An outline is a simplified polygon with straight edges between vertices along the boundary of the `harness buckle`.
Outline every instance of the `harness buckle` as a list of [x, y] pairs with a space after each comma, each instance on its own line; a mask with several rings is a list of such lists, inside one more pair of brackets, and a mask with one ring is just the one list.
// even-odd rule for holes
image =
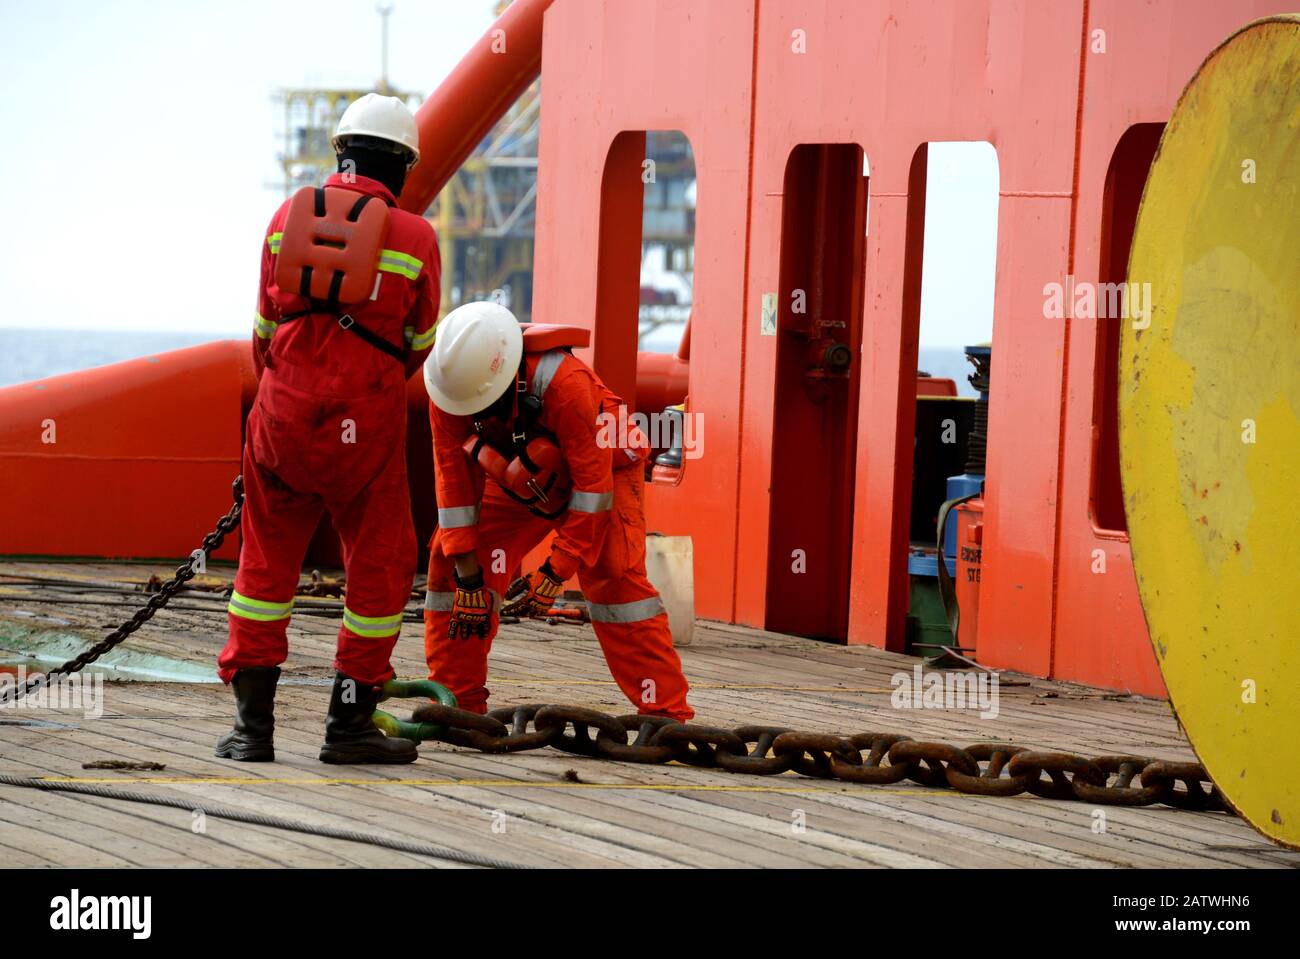
[[345, 330], [349, 329], [355, 324], [355, 320], [348, 314], [345, 314], [339, 317], [338, 322], [339, 327]]

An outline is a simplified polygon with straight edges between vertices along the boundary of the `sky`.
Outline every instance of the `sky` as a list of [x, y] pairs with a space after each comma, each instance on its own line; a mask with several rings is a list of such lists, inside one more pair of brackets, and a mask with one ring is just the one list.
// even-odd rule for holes
[[921, 347], [958, 347], [991, 341], [999, 190], [999, 171], [995, 149], [988, 142], [939, 142], [930, 144], [927, 159], [927, 184], [919, 339]]
[[[374, 0], [183, 0], [0, 0], [0, 124], [6, 140], [0, 162], [8, 186], [0, 245], [0, 327], [208, 331], [225, 336], [246, 336], [253, 312], [260, 245], [266, 224], [281, 200], [274, 90], [290, 86], [372, 85], [380, 73], [380, 21]], [[996, 157], [988, 144], [958, 144], [931, 149], [921, 332], [922, 346], [957, 346], [990, 338], [997, 199]], [[390, 19], [389, 79], [395, 87], [428, 94], [492, 22], [493, 0], [399, 0]]]
[[[373, 85], [380, 75], [381, 22], [374, 0], [318, 0], [291, 2], [228, 0], [0, 0], [0, 125], [6, 141], [0, 159], [7, 194], [0, 238], [0, 326], [203, 331], [243, 337], [251, 327], [261, 240], [267, 223], [283, 197], [276, 158], [279, 146], [272, 94], [279, 87], [314, 85]], [[396, 0], [390, 20], [389, 74], [393, 86], [428, 94], [491, 24], [494, 0]]]

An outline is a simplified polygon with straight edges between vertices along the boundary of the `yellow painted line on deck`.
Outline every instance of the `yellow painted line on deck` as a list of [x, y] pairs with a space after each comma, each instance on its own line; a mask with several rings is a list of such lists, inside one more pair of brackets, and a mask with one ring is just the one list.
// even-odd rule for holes
[[[769, 684], [713, 684], [693, 682], [689, 685], [692, 690], [764, 690], [790, 692], [884, 693], [893, 693], [896, 687], [812, 687]], [[583, 686], [616, 686], [612, 680], [557, 679], [504, 679], [492, 677], [490, 681], [492, 685]]]
[[[596, 789], [686, 792], [788, 793], [856, 792], [852, 783], [830, 788], [810, 785], [749, 785], [596, 783], [558, 781], [476, 780], [419, 779], [382, 781], [363, 779], [330, 778], [326, 779], [214, 777], [152, 777], [130, 778], [43, 777], [41, 781], [50, 782], [104, 785], [210, 785], [233, 786], [258, 785], [321, 786], [403, 786], [436, 787], [576, 789]], [[864, 791], [864, 796], [955, 797], [969, 799], [1028, 798], [1024, 795], [1014, 797], [989, 797], [965, 794], [947, 790], [913, 789], [889, 789]]]

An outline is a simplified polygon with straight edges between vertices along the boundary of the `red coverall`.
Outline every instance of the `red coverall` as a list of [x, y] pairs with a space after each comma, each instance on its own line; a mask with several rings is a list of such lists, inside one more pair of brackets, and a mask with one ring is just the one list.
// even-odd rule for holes
[[[500, 596], [524, 558], [551, 530], [558, 530], [549, 558], [551, 569], [563, 581], [577, 573], [601, 648], [614, 679], [639, 712], [688, 721], [694, 714], [686, 699], [688, 686], [673, 646], [666, 610], [647, 577], [645, 565], [644, 464], [646, 449], [598, 442], [597, 416], [603, 411], [616, 415], [621, 403], [583, 362], [561, 351], [526, 355], [526, 374], [531, 392], [544, 398], [539, 424], [557, 438], [571, 475], [573, 491], [568, 510], [554, 521], [539, 517], [506, 495], [461, 448], [473, 431], [472, 417], [451, 415], [431, 405], [439, 527], [432, 538], [425, 612], [425, 647], [431, 678], [451, 688], [464, 710], [487, 712], [487, 658], [499, 624]], [[455, 587], [453, 556], [476, 550], [487, 587], [496, 594], [487, 639], [448, 636]]]
[[335, 669], [362, 683], [378, 685], [393, 677], [390, 659], [412, 583], [417, 556], [406, 471], [407, 378], [421, 366], [433, 341], [440, 293], [440, 261], [434, 229], [424, 218], [392, 207], [396, 199], [384, 185], [368, 177], [333, 175], [324, 184], [378, 197], [390, 206], [390, 221], [373, 298], [347, 310], [359, 325], [409, 351], [405, 365], [340, 326], [331, 314], [312, 314], [279, 325], [280, 317], [309, 305], [302, 296], [275, 285], [275, 262], [289, 203], [285, 202], [272, 219], [263, 248], [253, 354], [261, 384], [248, 419], [243, 464], [244, 494], [241, 558], [228, 611], [229, 639], [218, 660], [220, 677], [228, 684], [240, 668], [279, 665], [288, 657], [286, 631], [307, 545], [326, 511], [342, 541], [347, 583], [343, 623], [339, 632]]

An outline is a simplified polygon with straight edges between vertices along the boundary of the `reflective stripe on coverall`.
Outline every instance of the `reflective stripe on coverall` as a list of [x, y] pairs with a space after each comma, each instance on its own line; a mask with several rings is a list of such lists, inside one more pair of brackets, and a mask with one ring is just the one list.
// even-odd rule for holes
[[[378, 685], [393, 677], [390, 662], [415, 569], [416, 549], [406, 472], [406, 378], [421, 365], [432, 341], [438, 301], [440, 260], [432, 227], [423, 218], [393, 208], [373, 298], [349, 311], [358, 324], [411, 352], [404, 366], [324, 315], [305, 316], [281, 325], [279, 317], [307, 306], [303, 298], [274, 284], [274, 262], [288, 204], [273, 217], [263, 248], [260, 294], [253, 339], [260, 388], [248, 419], [243, 465], [245, 499], [241, 522], [242, 545], [234, 589], [228, 609], [229, 639], [218, 660], [220, 677], [229, 683], [239, 668], [280, 665], [288, 655], [286, 631], [306, 549], [324, 514], [328, 513], [341, 540], [348, 587], [334, 668], [363, 683]], [[379, 182], [359, 175], [349, 184], [335, 174], [325, 184], [375, 196], [391, 204], [393, 195]]]
[[487, 711], [487, 658], [499, 624], [499, 602], [493, 609], [487, 639], [448, 637], [454, 587], [452, 556], [476, 550], [488, 589], [501, 594], [524, 558], [552, 529], [558, 532], [548, 561], [556, 574], [566, 580], [576, 572], [607, 664], [620, 689], [641, 713], [688, 720], [695, 714], [687, 702], [688, 685], [672, 642], [664, 605], [645, 573], [644, 450], [598, 443], [598, 412], [616, 413], [621, 403], [583, 362], [561, 352], [527, 358], [527, 375], [536, 395], [545, 393], [540, 425], [556, 436], [569, 468], [574, 488], [567, 511], [554, 521], [539, 517], [508, 496], [464, 455], [461, 445], [472, 430], [472, 418], [454, 416], [431, 406], [440, 523], [432, 538], [425, 615], [425, 645], [430, 677], [452, 689], [462, 708], [480, 713]]

